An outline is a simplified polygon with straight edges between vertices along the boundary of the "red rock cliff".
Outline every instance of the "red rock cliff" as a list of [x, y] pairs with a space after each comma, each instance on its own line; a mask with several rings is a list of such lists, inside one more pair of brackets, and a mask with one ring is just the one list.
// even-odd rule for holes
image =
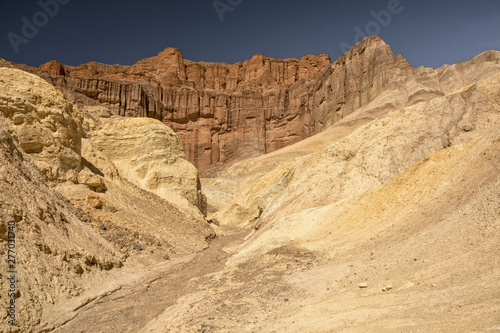
[[373, 99], [395, 82], [401, 80], [414, 70], [402, 56], [393, 54], [390, 48], [378, 36], [366, 38], [332, 64], [328, 55], [308, 55], [298, 59], [277, 59], [258, 54], [248, 60], [234, 64], [197, 62], [185, 60], [179, 50], [169, 47], [154, 57], [143, 59], [131, 66], [107, 65], [92, 62], [75, 67], [62, 65], [54, 61], [43, 65], [34, 71], [62, 90], [77, 104], [103, 104], [119, 115], [157, 118], [173, 129], [177, 134], [188, 160], [195, 164], [203, 174], [208, 175], [219, 166], [235, 160], [264, 154], [297, 142], [322, 130]]
[[112, 66], [95, 63], [89, 63], [77, 67], [63, 66], [54, 61], [41, 66], [36, 72], [67, 93], [72, 94], [73, 101], [85, 104], [102, 103], [118, 114], [125, 116], [145, 116], [157, 118], [172, 128], [177, 134], [188, 159], [196, 165], [202, 173], [211, 166], [237, 159], [260, 155], [280, 148], [311, 135], [311, 129], [304, 125], [305, 109], [309, 87], [331, 61], [327, 55], [305, 56], [300, 59], [275, 59], [259, 54], [246, 61], [234, 64], [193, 62], [184, 59], [178, 49], [168, 48], [154, 57], [141, 60], [131, 66]]

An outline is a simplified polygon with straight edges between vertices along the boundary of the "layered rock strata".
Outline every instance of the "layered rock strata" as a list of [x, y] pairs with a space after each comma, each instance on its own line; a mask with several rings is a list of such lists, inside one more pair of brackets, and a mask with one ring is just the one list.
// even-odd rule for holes
[[184, 59], [179, 50], [169, 47], [153, 57], [140, 60], [131, 66], [109, 65], [92, 62], [75, 67], [52, 61], [35, 68], [17, 65], [41, 76], [60, 89], [79, 107], [101, 105], [122, 116], [155, 118], [172, 128], [178, 136], [187, 160], [193, 163], [204, 176], [212, 176], [224, 166], [238, 160], [262, 155], [290, 145], [324, 130], [354, 112], [362, 112], [370, 119], [393, 110], [444, 95], [487, 76], [498, 70], [499, 56], [493, 51], [484, 53], [470, 61], [454, 65], [445, 65], [438, 69], [412, 67], [403, 56], [394, 54], [390, 46], [376, 35], [364, 39], [332, 63], [327, 55], [308, 55], [298, 59], [277, 59], [258, 54], [248, 60], [234, 64], [195, 62]]
[[330, 61], [327, 55], [305, 56], [300, 59], [275, 59], [259, 54], [246, 61], [231, 65], [223, 63], [197, 63], [185, 60], [178, 49], [168, 48], [154, 57], [141, 60], [132, 66], [108, 65], [93, 63], [84, 64], [77, 67], [65, 66], [54, 60], [30, 71], [41, 76], [65, 92], [72, 102], [81, 107], [102, 104], [120, 116], [149, 117], [160, 120], [175, 131], [188, 160], [197, 166], [200, 171], [205, 172], [212, 166], [238, 159], [260, 155], [283, 147], [310, 135], [314, 130], [302, 124], [309, 124], [307, 111], [308, 87]]

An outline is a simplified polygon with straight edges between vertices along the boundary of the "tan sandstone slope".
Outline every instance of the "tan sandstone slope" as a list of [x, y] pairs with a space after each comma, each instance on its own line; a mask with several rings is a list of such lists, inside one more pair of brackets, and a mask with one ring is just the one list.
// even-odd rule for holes
[[[17, 318], [21, 331], [30, 331], [30, 327], [42, 327], [52, 324], [59, 305], [89, 290], [92, 283], [103, 282], [103, 273], [115, 267], [121, 267], [124, 256], [100, 236], [90, 225], [86, 225], [79, 220], [75, 211], [62, 196], [58, 195], [46, 182], [36, 167], [11, 136], [2, 126], [0, 130], [0, 217], [2, 221], [0, 227], [0, 251], [3, 258], [7, 258], [7, 221], [16, 221], [15, 237], [16, 245], [17, 288], [20, 292], [17, 299]], [[7, 260], [2, 260], [0, 264], [2, 276], [0, 287], [3, 291], [7, 291]], [[6, 312], [2, 311], [0, 330], [8, 333], [12, 327], [8, 328]], [[2, 308], [7, 307], [5, 293], [2, 297]]]
[[202, 219], [206, 212], [206, 199], [201, 192], [201, 187], [197, 169], [190, 163], [184, 159], [184, 154], [175, 134], [172, 130], [157, 120], [148, 118], [133, 118], [113, 117], [102, 121], [101, 125], [93, 128], [89, 135], [92, 146], [105, 155], [114, 165], [121, 176], [134, 184], [163, 198], [185, 212]]
[[183, 332], [212, 327], [217, 332], [247, 331], [252, 332], [322, 332], [481, 331], [495, 331], [499, 324], [499, 286], [500, 176], [500, 74], [495, 74], [469, 86], [434, 99], [390, 112], [363, 126], [314, 154], [289, 161], [257, 181], [216, 215], [220, 223], [252, 227], [256, 230], [239, 249], [226, 249], [235, 253], [224, 270], [211, 276], [197, 291], [182, 298], [140, 332]]
[[[124, 265], [127, 271], [138, 265], [161, 263], [167, 259], [196, 252], [206, 248], [214, 233], [203, 217], [203, 198], [200, 192], [197, 172], [191, 164], [183, 159], [182, 151], [172, 131], [152, 119], [109, 119], [111, 112], [102, 108], [77, 111], [63, 94], [38, 76], [13, 68], [0, 68], [0, 111], [1, 141], [0, 175], [1, 251], [6, 256], [7, 242], [7, 221], [17, 221], [19, 285], [18, 318], [20, 331], [38, 331], [51, 328], [75, 316], [77, 308], [113, 288], [119, 288], [124, 281], [122, 269], [112, 269]], [[136, 159], [131, 158], [133, 169], [121, 169], [118, 146], [112, 154], [99, 138], [110, 133], [118, 139], [118, 133], [126, 136], [123, 127], [114, 126], [124, 120], [135, 129], [139, 128], [149, 135], [126, 137], [122, 152], [136, 153]], [[126, 171], [146, 172], [146, 182], [136, 182]], [[6, 290], [5, 283], [6, 261], [2, 260], [2, 290]], [[147, 191], [161, 188], [160, 196]], [[15, 327], [2, 326], [2, 331], [15, 330]], [[148, 252], [147, 259], [135, 259]], [[2, 297], [2, 306], [6, 306], [7, 298]], [[142, 276], [139, 269], [133, 276]], [[154, 173], [159, 164], [161, 172]]]

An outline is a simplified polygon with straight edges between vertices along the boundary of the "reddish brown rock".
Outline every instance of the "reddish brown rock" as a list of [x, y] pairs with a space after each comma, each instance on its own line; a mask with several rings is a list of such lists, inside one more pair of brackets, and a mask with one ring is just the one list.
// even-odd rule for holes
[[321, 131], [355, 111], [364, 112], [370, 119], [394, 109], [437, 97], [474, 82], [493, 67], [496, 72], [499, 60], [496, 54], [483, 54], [475, 58], [482, 68], [474, 72], [468, 71], [469, 65], [444, 66], [436, 70], [429, 68], [413, 68], [403, 56], [394, 54], [389, 46], [376, 35], [364, 39], [332, 63], [327, 55], [306, 55], [299, 59], [277, 59], [258, 54], [248, 60], [230, 65], [225, 63], [194, 62], [184, 59], [180, 51], [174, 48], [167, 48], [154, 57], [140, 60], [131, 66], [109, 65], [92, 62], [75, 67], [64, 65], [62, 70], [57, 63], [51, 62], [37, 68], [22, 68], [38, 74], [62, 90], [74, 104], [81, 106], [102, 105], [123, 116], [148, 117], [159, 119], [175, 131], [186, 156], [205, 176], [213, 174], [219, 167], [233, 161], [271, 152], [297, 142]]
[[47, 72], [50, 76], [58, 76], [62, 75], [63, 76], [65, 75], [65, 71], [63, 66], [60, 62], [53, 60], [55, 61], [50, 61], [44, 64], [39, 67], [39, 71], [43, 73], [43, 72]]
[[195, 62], [183, 59], [181, 52], [173, 48], [167, 48], [154, 57], [143, 59], [131, 66], [107, 65], [91, 63], [71, 68], [66, 66], [66, 78], [62, 79], [53, 75], [40, 74], [67, 93], [72, 94], [72, 101], [77, 104], [101, 103], [110, 108], [114, 113], [126, 116], [152, 117], [162, 121], [176, 132], [188, 160], [197, 166], [201, 173], [206, 175], [218, 166], [236, 160], [265, 154], [297, 142], [322, 130], [371, 100], [408, 71], [414, 70], [402, 56], [395, 56], [389, 47], [379, 37], [371, 37], [358, 44], [332, 64], [327, 55], [308, 55], [298, 59], [276, 59], [257, 54], [250, 59], [236, 64]]
[[76, 67], [64, 66], [64, 77], [60, 77], [54, 61], [32, 71], [43, 77], [66, 93], [75, 104], [83, 105], [102, 104], [110, 108], [114, 113], [126, 116], [146, 116], [161, 120], [176, 132], [188, 160], [194, 163], [201, 172], [206, 172], [210, 165], [224, 163], [237, 159], [260, 155], [290, 144], [310, 135], [306, 127], [302, 126], [302, 119], [309, 86], [330, 62], [328, 55], [305, 56], [300, 59], [275, 59], [259, 54], [246, 61], [234, 64], [195, 62], [183, 59], [179, 49], [167, 48], [154, 57], [141, 60], [131, 66], [109, 65], [90, 63]]

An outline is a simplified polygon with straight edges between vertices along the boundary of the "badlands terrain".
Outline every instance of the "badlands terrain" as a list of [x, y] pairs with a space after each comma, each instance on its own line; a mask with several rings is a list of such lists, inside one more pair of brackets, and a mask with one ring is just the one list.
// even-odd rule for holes
[[492, 50], [460, 63], [436, 68], [414, 68], [377, 36], [366, 38], [333, 62], [327, 55], [308, 55], [298, 59], [274, 59], [260, 54], [237, 64], [194, 62], [184, 59], [179, 50], [170, 48], [130, 66], [89, 63], [74, 67], [53, 60], [36, 68], [0, 59], [0, 301], [3, 309], [9, 305], [7, 271], [8, 221], [16, 222], [16, 325], [10, 325], [7, 311], [1, 312], [0, 332], [493, 332], [500, 331], [500, 52]]

